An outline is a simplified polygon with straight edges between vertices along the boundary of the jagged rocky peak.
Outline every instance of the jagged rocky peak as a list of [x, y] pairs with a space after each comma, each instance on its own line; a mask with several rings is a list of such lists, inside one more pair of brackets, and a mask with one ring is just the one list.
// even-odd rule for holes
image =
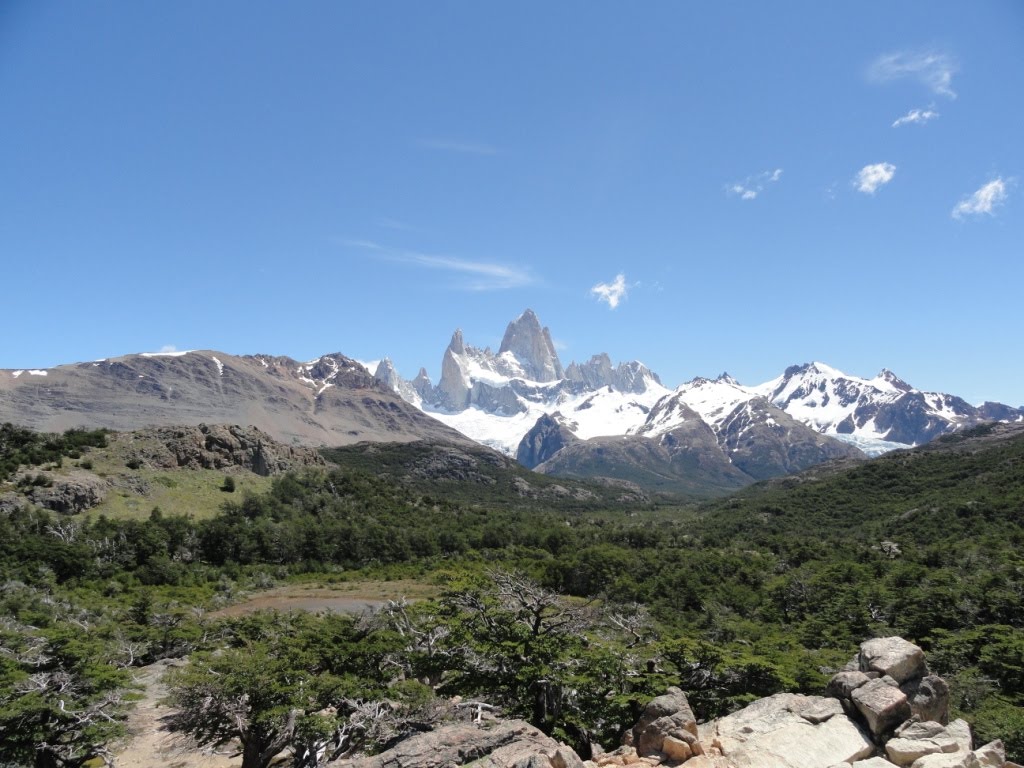
[[447, 348], [454, 354], [460, 355], [465, 353], [465, 348], [462, 330], [460, 329], [456, 329]]
[[390, 358], [384, 357], [378, 364], [375, 372], [374, 377], [382, 382], [394, 391], [398, 391], [401, 380]]
[[565, 370], [565, 379], [572, 382], [582, 384], [588, 389], [595, 390], [610, 386], [619, 392], [638, 393], [646, 392], [650, 381], [661, 384], [660, 378], [646, 366], [637, 361], [622, 363], [613, 368], [609, 357], [605, 352], [593, 356], [587, 363], [572, 362]]
[[727, 372], [722, 372], [715, 380], [715, 381], [729, 384], [739, 386], [739, 382], [732, 376]]
[[909, 392], [913, 389], [910, 385], [888, 369], [884, 368], [879, 374], [877, 378], [889, 384], [898, 390], [905, 392]]
[[601, 353], [591, 357], [586, 363], [578, 363], [574, 361], [565, 369], [565, 378], [570, 381], [582, 383], [589, 389], [596, 389], [610, 385], [613, 371], [610, 357], [605, 353]]
[[548, 328], [542, 327], [536, 315], [531, 309], [527, 309], [515, 320], [508, 324], [498, 354], [511, 353], [519, 362], [528, 376], [534, 381], [543, 382], [555, 381], [563, 378], [564, 372], [556, 351]]
[[434, 388], [429, 376], [425, 368], [421, 367], [417, 375], [411, 383], [413, 388], [420, 396], [423, 400], [428, 401], [432, 398]]

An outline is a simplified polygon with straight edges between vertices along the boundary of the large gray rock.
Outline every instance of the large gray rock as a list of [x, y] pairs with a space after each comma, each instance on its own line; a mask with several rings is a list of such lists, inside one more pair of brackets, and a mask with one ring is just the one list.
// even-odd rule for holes
[[328, 764], [337, 768], [432, 768], [473, 764], [474, 768], [550, 768], [552, 756], [561, 751], [560, 761], [572, 768], [580, 758], [566, 748], [534, 727], [520, 720], [506, 720], [480, 727], [466, 723], [448, 725], [429, 732], [416, 734], [400, 742], [392, 748], [373, 756], [338, 761]]
[[864, 673], [857, 670], [844, 670], [834, 675], [828, 684], [827, 690], [829, 695], [839, 699], [847, 699], [851, 696], [852, 691], [868, 682], [871, 679]]
[[869, 639], [860, 646], [859, 662], [860, 672], [875, 672], [892, 677], [899, 683], [903, 683], [910, 679], [923, 676], [927, 671], [924, 654], [921, 648], [899, 637]]
[[1005, 749], [1002, 740], [995, 740], [981, 747], [973, 752], [979, 760], [980, 765], [986, 768], [1003, 768], [1006, 761], [1005, 754]]
[[972, 751], [965, 752], [930, 754], [917, 759], [912, 763], [911, 768], [980, 768], [980, 763], [977, 757]]
[[911, 710], [905, 694], [882, 679], [872, 680], [857, 688], [851, 694], [851, 699], [856, 708], [864, 717], [872, 734], [877, 738], [882, 736], [893, 729], [911, 716]]
[[906, 766], [926, 755], [938, 753], [951, 753], [959, 751], [959, 744], [941, 723], [931, 721], [919, 722], [911, 719], [897, 730], [894, 737], [886, 743], [885, 748], [890, 761], [901, 766]]
[[948, 713], [950, 697], [949, 687], [945, 680], [936, 675], [928, 675], [922, 678], [914, 678], [903, 683], [900, 688], [906, 694], [911, 707], [912, 714], [923, 721], [933, 721], [945, 724], [948, 720]]
[[721, 751], [728, 764], [734, 768], [827, 768], [837, 764], [854, 762], [872, 755], [875, 748], [870, 736], [859, 725], [844, 714], [837, 699], [790, 694], [777, 694], [757, 701], [739, 711], [701, 727], [701, 740], [706, 747], [712, 746]]
[[687, 733], [696, 738], [698, 731], [695, 718], [684, 693], [679, 688], [671, 687], [666, 694], [652, 699], [646, 706], [642, 715], [632, 730], [632, 742], [639, 755], [643, 756], [660, 754], [663, 750], [663, 743], [666, 737], [670, 736], [684, 740], [683, 734]]

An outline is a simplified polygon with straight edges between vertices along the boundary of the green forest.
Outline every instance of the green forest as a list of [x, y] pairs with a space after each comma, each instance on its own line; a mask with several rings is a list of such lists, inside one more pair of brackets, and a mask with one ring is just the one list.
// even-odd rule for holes
[[[422, 445], [324, 450], [329, 465], [276, 476], [266, 493], [233, 493], [225, 482], [220, 512], [210, 517], [153, 509], [142, 519], [96, 515], [61, 515], [32, 506], [0, 505], [0, 765], [101, 766], [133, 700], [132, 669], [163, 659], [191, 658], [168, 681], [178, 729], [209, 745], [241, 738], [244, 768], [262, 768], [287, 745], [297, 766], [316, 766], [326, 755], [376, 749], [446, 714], [455, 695], [519, 716], [586, 753], [590, 742], [614, 746], [648, 700], [674, 684], [686, 691], [699, 719], [712, 718], [780, 690], [821, 694], [830, 676], [848, 661], [865, 638], [898, 634], [920, 645], [952, 689], [954, 714], [969, 720], [979, 742], [1002, 737], [1011, 759], [1024, 757], [1024, 435], [981, 427], [920, 448], [759, 484], [727, 498], [699, 504], [662, 499], [626, 505], [601, 485], [569, 501], [515, 496], [505, 490], [526, 470], [491, 469], [432, 478], [401, 472], [422, 459]], [[274, 586], [400, 580], [422, 583], [432, 598], [389, 601], [375, 614], [258, 613], [214, 618], [217, 609]], [[60, 464], [84, 466], [105, 440], [103, 432], [42, 435], [6, 425], [0, 429], [0, 478], [13, 487], [16, 472]]]

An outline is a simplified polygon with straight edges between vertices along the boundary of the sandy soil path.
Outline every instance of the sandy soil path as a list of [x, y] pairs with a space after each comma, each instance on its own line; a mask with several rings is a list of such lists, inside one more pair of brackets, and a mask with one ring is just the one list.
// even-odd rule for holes
[[168, 694], [161, 680], [166, 669], [183, 663], [175, 660], [164, 660], [136, 670], [136, 681], [144, 688], [140, 691], [144, 697], [137, 702], [127, 719], [128, 738], [113, 750], [115, 768], [232, 768], [241, 764], [241, 757], [231, 757], [226, 747], [223, 754], [215, 754], [208, 750], [200, 750], [166, 729], [165, 719], [173, 710], [159, 702]]

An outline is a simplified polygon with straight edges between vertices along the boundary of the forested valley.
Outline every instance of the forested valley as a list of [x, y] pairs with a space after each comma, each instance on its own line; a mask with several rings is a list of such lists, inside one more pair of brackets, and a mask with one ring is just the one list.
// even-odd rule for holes
[[[171, 673], [170, 689], [179, 731], [209, 745], [241, 737], [243, 766], [262, 766], [288, 746], [298, 766], [317, 766], [328, 743], [337, 752], [379, 749], [402, 734], [449, 714], [460, 697], [519, 716], [584, 751], [591, 742], [613, 747], [647, 700], [674, 684], [686, 691], [698, 718], [717, 717], [758, 697], [782, 691], [819, 693], [867, 637], [901, 635], [926, 649], [932, 669], [951, 683], [954, 713], [969, 720], [979, 740], [1003, 738], [1009, 756], [1024, 757], [1024, 431], [987, 425], [917, 449], [756, 485], [732, 497], [698, 504], [659, 498], [625, 503], [604, 487], [565, 498], [518, 496], [496, 492], [509, 479], [470, 473], [428, 478], [399, 471], [423, 446], [390, 447], [385, 457], [360, 447], [323, 451], [327, 464], [279, 475], [260, 492], [236, 491], [225, 479], [219, 511], [211, 516], [152, 508], [144, 516], [64, 515], [31, 505], [0, 505], [0, 765], [101, 766], [123, 732], [123, 719], [136, 694], [132, 670], [161, 659], [192, 659]], [[401, 580], [424, 586], [416, 600], [389, 599], [374, 613], [248, 613], [221, 616], [220, 610], [270, 587], [292, 584], [338, 585]], [[59, 465], [87, 468], [106, 440], [105, 432], [42, 435], [5, 425], [0, 440], [0, 480], [12, 488], [47, 482], [41, 470]]]

